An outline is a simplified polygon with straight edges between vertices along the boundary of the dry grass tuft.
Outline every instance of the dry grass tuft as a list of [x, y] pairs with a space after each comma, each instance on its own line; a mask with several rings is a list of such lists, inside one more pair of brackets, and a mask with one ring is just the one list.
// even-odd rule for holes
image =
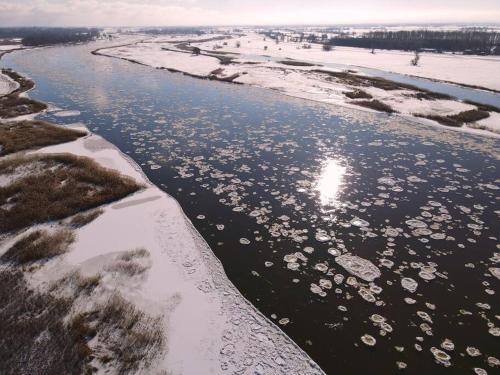
[[462, 112], [455, 115], [447, 116], [429, 115], [415, 114], [415, 116], [432, 120], [437, 122], [443, 125], [454, 127], [461, 127], [463, 124], [475, 122], [489, 117], [490, 116], [488, 112], [476, 109]]
[[119, 294], [115, 294], [107, 303], [98, 307], [95, 313], [97, 317], [94, 323], [98, 334], [99, 342], [104, 344], [110, 355], [104, 355], [101, 359], [105, 362], [111, 361], [116, 363], [116, 367], [119, 374], [124, 374], [136, 371], [142, 366], [148, 367], [156, 355], [163, 349], [165, 342], [161, 317], [155, 318], [149, 316], [139, 310], [132, 304], [123, 299]]
[[140, 248], [128, 251], [119, 257], [119, 259], [126, 261], [131, 261], [134, 259], [139, 258], [143, 258], [149, 256], [149, 251], [143, 248]]
[[88, 224], [104, 213], [104, 210], [100, 209], [96, 209], [86, 213], [81, 213], [76, 215], [70, 220], [69, 225], [75, 228], [80, 228]]
[[26, 235], [19, 240], [0, 257], [0, 260], [4, 262], [11, 262], [19, 264], [23, 264], [51, 258], [62, 254], [66, 252], [70, 244], [73, 243], [75, 238], [72, 232], [64, 229], [51, 233], [44, 230], [38, 230]]
[[0, 187], [0, 233], [21, 229], [39, 223], [63, 219], [85, 210], [91, 209], [122, 198], [136, 191], [141, 187], [132, 179], [122, 175], [117, 172], [103, 168], [91, 159], [67, 154], [57, 154], [13, 159], [0, 162], [0, 174], [14, 173], [17, 169], [37, 163], [43, 166], [41, 171], [17, 179], [7, 186]]
[[372, 95], [362, 90], [354, 90], [356, 91], [349, 92], [345, 92], [344, 95], [351, 99], [372, 99]]
[[386, 104], [378, 100], [365, 100], [361, 101], [353, 101], [349, 103], [353, 104], [368, 108], [383, 112], [390, 113], [394, 113], [396, 112], [393, 108]]
[[0, 156], [6, 155], [20, 151], [51, 145], [73, 141], [86, 135], [86, 132], [79, 131], [54, 125], [41, 121], [22, 121], [20, 122], [0, 124]]

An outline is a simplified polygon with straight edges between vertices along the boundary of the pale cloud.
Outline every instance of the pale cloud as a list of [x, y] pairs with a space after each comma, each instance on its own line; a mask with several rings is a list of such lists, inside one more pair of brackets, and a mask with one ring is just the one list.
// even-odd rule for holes
[[97, 0], [0, 0], [0, 26], [30, 25], [57, 26], [95, 26], [204, 25], [267, 24], [312, 24], [410, 22], [492, 22], [500, 20], [500, 0], [423, 0], [410, 2], [405, 0], [381, 0], [377, 1], [359, 0], [354, 2], [330, 0], [318, 0], [306, 2], [302, 0], [242, 0], [238, 1], [222, 0]]

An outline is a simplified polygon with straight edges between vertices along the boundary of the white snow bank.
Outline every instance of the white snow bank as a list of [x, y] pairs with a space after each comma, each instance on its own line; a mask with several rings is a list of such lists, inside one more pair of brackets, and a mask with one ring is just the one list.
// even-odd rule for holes
[[129, 46], [105, 49], [99, 52], [104, 55], [132, 60], [139, 63], [157, 68], [164, 68], [179, 71], [198, 76], [206, 76], [219, 67], [219, 60], [209, 56], [197, 55], [193, 55], [189, 53], [177, 52], [163, 50], [161, 45], [157, 43], [137, 43]]
[[0, 96], [6, 95], [13, 91], [19, 87], [18, 83], [14, 81], [9, 77], [1, 73], [0, 74]]
[[490, 117], [487, 118], [479, 121], [475, 124], [478, 129], [483, 129], [500, 135], [500, 113], [492, 112], [490, 112]]
[[8, 45], [0, 45], [0, 51], [9, 51], [21, 48], [23, 46], [19, 44], [10, 44], [12, 45], [6, 44]]
[[[184, 214], [178, 203], [147, 180], [140, 169], [116, 148], [97, 135], [90, 135], [70, 143], [47, 147], [38, 152], [47, 153], [68, 152], [93, 158], [102, 165], [130, 176], [146, 185], [145, 189], [116, 203], [106, 206], [103, 214], [91, 223], [77, 231], [77, 240], [69, 253], [50, 262], [35, 274], [31, 282], [38, 284], [57, 280], [70, 270], [78, 269], [84, 274], [94, 274], [103, 270], [115, 253], [144, 247], [150, 252], [151, 266], [145, 278], [121, 283], [119, 291], [126, 299], [136, 304], [146, 312], [155, 315], [163, 314], [166, 331], [167, 350], [151, 370], [164, 370], [170, 374], [215, 374], [219, 373], [264, 374], [322, 374], [321, 370], [302, 350], [244, 299], [227, 278], [220, 263]], [[103, 277], [104, 288], [113, 289], [117, 284], [110, 278]]]
[[[227, 46], [222, 46], [221, 51], [233, 52], [248, 55], [266, 55], [283, 58], [288, 58], [318, 63], [328, 63], [360, 66], [410, 75], [471, 85], [476, 85], [500, 91], [500, 57], [492, 56], [485, 57], [481, 56], [471, 56], [443, 54], [422, 53], [419, 66], [411, 66], [410, 61], [413, 57], [413, 52], [376, 50], [376, 54], [372, 54], [370, 49], [342, 47], [335, 47], [333, 51], [323, 51], [321, 45], [313, 44], [311, 49], [300, 48], [304, 43], [281, 42], [277, 44], [268, 38], [265, 42], [263, 35], [251, 33], [246, 36], [234, 39], [228, 42]], [[203, 49], [211, 50], [219, 42], [206, 42], [195, 44]], [[235, 46], [239, 40], [240, 48]]]

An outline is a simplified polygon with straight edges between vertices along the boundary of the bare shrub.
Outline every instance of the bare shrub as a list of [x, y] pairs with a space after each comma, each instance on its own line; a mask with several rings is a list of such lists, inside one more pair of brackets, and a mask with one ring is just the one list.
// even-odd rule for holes
[[22, 264], [33, 262], [44, 259], [49, 259], [66, 252], [69, 246], [74, 240], [74, 234], [68, 230], [59, 230], [53, 233], [50, 233], [44, 230], [37, 230], [23, 237], [19, 240], [0, 257], [1, 260], [5, 262], [12, 262]]
[[410, 62], [412, 66], [418, 66], [419, 64], [420, 59], [420, 55], [419, 51], [415, 51], [415, 53], [414, 57]]

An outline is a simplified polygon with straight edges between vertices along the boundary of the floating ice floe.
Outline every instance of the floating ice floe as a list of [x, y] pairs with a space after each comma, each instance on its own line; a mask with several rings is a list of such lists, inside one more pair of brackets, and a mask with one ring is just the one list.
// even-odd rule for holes
[[365, 345], [370, 346], [374, 346], [376, 343], [376, 339], [372, 336], [368, 334], [366, 334], [361, 337], [361, 340]]
[[489, 272], [495, 277], [500, 280], [500, 268], [491, 267], [490, 269], [489, 267]]
[[415, 292], [418, 286], [418, 284], [414, 279], [405, 277], [401, 279], [401, 284], [403, 288], [413, 293]]
[[368, 260], [353, 255], [345, 254], [335, 258], [335, 261], [347, 271], [352, 274], [364, 280], [364, 281], [371, 282], [382, 275], [377, 266]]
[[59, 117], [67, 117], [78, 116], [80, 115], [80, 111], [76, 110], [67, 110], [63, 111], [59, 111], [54, 113], [54, 116]]
[[450, 361], [451, 357], [445, 352], [437, 348], [433, 347], [430, 350], [431, 352], [434, 356], [437, 361], [447, 367], [451, 365]]

